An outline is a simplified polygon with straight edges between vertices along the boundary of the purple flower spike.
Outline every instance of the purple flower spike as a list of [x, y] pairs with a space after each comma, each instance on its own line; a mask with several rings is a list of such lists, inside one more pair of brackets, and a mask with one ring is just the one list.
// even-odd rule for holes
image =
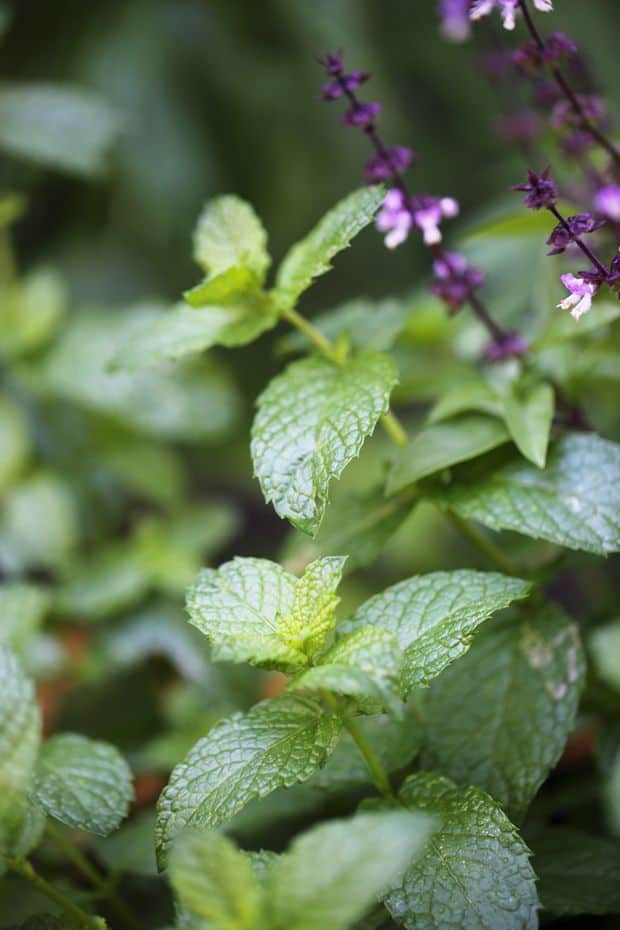
[[598, 123], [605, 115], [605, 105], [602, 99], [596, 95], [576, 94], [582, 113], [577, 113], [571, 101], [567, 99], [561, 99], [555, 104], [551, 118], [552, 128], [561, 129], [568, 129], [582, 126], [584, 116], [591, 123]]
[[589, 213], [585, 213], [568, 217], [566, 221], [566, 225], [560, 223], [554, 228], [546, 243], [553, 247], [548, 255], [556, 255], [565, 251], [567, 247], [579, 237], [595, 231], [605, 225], [605, 220], [598, 219]]
[[487, 280], [481, 270], [474, 266], [469, 265], [465, 257], [459, 253], [445, 253], [432, 264], [435, 278], [430, 290], [444, 302], [450, 312], [455, 313], [466, 303], [473, 291], [483, 286]]
[[596, 210], [614, 222], [620, 223], [620, 185], [613, 184], [601, 188], [596, 194], [594, 200], [594, 205]]
[[442, 20], [441, 31], [443, 36], [450, 41], [457, 42], [465, 41], [469, 36], [471, 31], [469, 13], [469, 0], [440, 0], [439, 9], [440, 16]]
[[[511, 30], [515, 28], [516, 20], [516, 15], [519, 4], [518, 0], [472, 0], [470, 11], [470, 19], [477, 20], [491, 13], [496, 7], [500, 9], [502, 17], [504, 28]], [[553, 10], [552, 0], [533, 0], [535, 8], [542, 12], [549, 12]]]
[[378, 183], [388, 179], [395, 173], [403, 173], [409, 168], [413, 161], [414, 157], [414, 153], [410, 148], [403, 146], [393, 146], [383, 152], [377, 154], [370, 159], [365, 165], [364, 170], [367, 177], [372, 183]]
[[519, 357], [524, 355], [528, 349], [528, 344], [524, 337], [514, 331], [509, 331], [500, 338], [493, 339], [486, 347], [484, 351], [484, 356], [487, 361], [492, 362], [500, 362], [512, 357]]
[[343, 63], [343, 51], [340, 49], [333, 53], [328, 53], [321, 57], [317, 57], [317, 61], [325, 68], [329, 76], [336, 77], [341, 76], [344, 70]]
[[372, 126], [381, 109], [381, 104], [377, 102], [372, 102], [356, 101], [342, 118], [343, 124], [366, 130]]
[[392, 250], [405, 241], [413, 224], [413, 217], [405, 194], [399, 188], [391, 188], [384, 199], [382, 207], [377, 216], [376, 225], [379, 231], [387, 233], [385, 237], [385, 245]]
[[592, 300], [600, 286], [600, 276], [596, 273], [582, 273], [577, 276], [571, 273], [562, 275], [560, 279], [569, 292], [569, 296], [558, 304], [558, 308], [569, 311], [572, 317], [577, 321], [592, 308]]
[[518, 185], [513, 187], [514, 190], [526, 192], [526, 196], [524, 200], [525, 205], [530, 209], [538, 210], [544, 208], [549, 208], [554, 206], [558, 197], [558, 190], [556, 184], [550, 176], [550, 169], [548, 165], [538, 176], [532, 169], [528, 169], [528, 183], [523, 185]]
[[359, 88], [370, 76], [369, 74], [358, 70], [347, 74], [339, 75], [336, 80], [330, 81], [323, 86], [322, 97], [323, 101], [331, 101], [341, 98], [344, 94], [353, 92]]

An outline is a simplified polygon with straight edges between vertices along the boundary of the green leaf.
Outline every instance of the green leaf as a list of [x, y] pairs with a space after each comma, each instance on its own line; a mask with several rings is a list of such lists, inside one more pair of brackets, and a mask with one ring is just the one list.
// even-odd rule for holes
[[397, 637], [389, 631], [378, 627], [363, 627], [343, 637], [321, 657], [318, 664], [297, 676], [289, 686], [289, 690], [326, 690], [354, 698], [364, 713], [373, 713], [385, 709], [396, 715], [402, 715], [402, 702], [399, 690], [399, 676], [401, 656]]
[[[412, 761], [419, 751], [422, 743], [422, 729], [411, 714], [406, 713], [403, 719], [398, 720], [384, 715], [363, 716], [356, 720], [356, 724], [384, 768], [389, 773], [402, 769]], [[316, 787], [326, 791], [343, 791], [355, 787], [372, 784], [372, 777], [356, 743], [348, 732], [344, 732], [335, 750], [322, 768], [312, 775], [306, 784], [310, 787]]]
[[111, 873], [126, 872], [137, 875], [155, 877], [157, 873], [153, 836], [155, 823], [155, 813], [151, 808], [132, 817], [115, 832], [109, 836], [96, 839], [93, 845], [97, 857]]
[[57, 568], [67, 560], [76, 543], [78, 534], [76, 504], [67, 482], [51, 472], [39, 472], [31, 475], [25, 480], [13, 486], [3, 500], [3, 514], [0, 523], [0, 564], [11, 573], [21, 571], [28, 566]]
[[275, 930], [345, 930], [368, 909], [376, 898], [410, 863], [423, 854], [424, 848], [435, 827], [434, 819], [422, 813], [391, 811], [383, 813], [362, 813], [348, 820], [335, 820], [312, 829], [295, 840], [289, 850], [274, 863], [268, 875], [266, 892], [270, 913], [270, 926]]
[[223, 721], [195, 745], [183, 762], [176, 766], [159, 800], [156, 839], [160, 864], [164, 863], [167, 849], [174, 836], [183, 828], [189, 826], [217, 828], [228, 821], [253, 798], [262, 797], [279, 787], [286, 787], [305, 780], [320, 766], [335, 747], [341, 728], [340, 718], [325, 715], [317, 702], [291, 695], [284, 696], [260, 703], [245, 715], [237, 714]]
[[432, 685], [428, 696], [427, 727], [427, 766], [437, 767], [461, 784], [474, 784], [487, 791], [519, 820], [538, 789], [560, 757], [574, 724], [585, 671], [578, 626], [557, 607], [548, 604], [526, 620], [511, 618], [487, 626], [476, 640], [468, 655], [448, 669]]
[[133, 796], [132, 775], [128, 765], [115, 747], [107, 743], [92, 740], [77, 734], [62, 734], [53, 737], [42, 744], [35, 769], [33, 788], [33, 800], [45, 813], [71, 827], [104, 836], [116, 829], [127, 814]]
[[452, 421], [431, 426], [418, 433], [407, 447], [399, 451], [389, 475], [386, 493], [392, 494], [425, 477], [464, 461], [477, 457], [509, 441], [509, 435], [501, 421], [493, 417], [471, 414]]
[[254, 930], [258, 926], [262, 904], [261, 889], [255, 877], [250, 859], [236, 848], [230, 840], [213, 832], [189, 830], [183, 833], [176, 839], [170, 856], [169, 873], [171, 884], [183, 908], [192, 915], [207, 921], [214, 930]]
[[380, 417], [388, 411], [390, 394], [398, 379], [396, 367], [389, 356], [366, 351], [353, 358], [346, 366], [340, 367], [320, 357], [310, 357], [294, 363], [274, 379], [258, 399], [258, 411], [253, 424], [251, 449], [255, 472], [267, 501], [272, 502], [278, 514], [312, 536], [317, 532], [326, 509], [330, 481], [340, 476], [348, 463], [360, 453], [364, 441], [373, 431]]
[[620, 446], [592, 434], [567, 434], [551, 445], [547, 467], [542, 471], [521, 460], [511, 461], [485, 477], [459, 477], [450, 487], [435, 494], [436, 500], [467, 519], [475, 519], [494, 530], [508, 529], [535, 538], [541, 538], [565, 547], [603, 555], [620, 550]]
[[270, 263], [270, 259], [267, 249], [267, 235], [261, 222], [251, 205], [234, 195], [222, 195], [208, 202], [200, 215], [194, 234], [194, 258], [209, 275], [216, 276], [233, 267], [247, 269], [255, 275], [258, 283], [262, 283]]
[[29, 850], [29, 837], [32, 820], [29, 810], [28, 792], [31, 780], [39, 742], [40, 717], [32, 682], [26, 678], [16, 657], [6, 646], [0, 645], [0, 873], [4, 870], [4, 860], [15, 854], [26, 854]]
[[281, 308], [294, 308], [300, 296], [312, 283], [314, 279], [330, 270], [332, 258], [339, 252], [348, 247], [353, 238], [370, 223], [384, 198], [385, 192], [381, 185], [357, 190], [347, 196], [332, 209], [328, 211], [306, 238], [295, 244], [286, 255], [278, 270], [274, 297]]
[[617, 301], [598, 299], [593, 304], [592, 312], [588, 314], [577, 323], [569, 314], [554, 312], [550, 315], [547, 325], [531, 346], [533, 350], [539, 351], [577, 339], [581, 338], [586, 334], [611, 323], [620, 317], [620, 306]]
[[522, 454], [541, 469], [545, 467], [548, 446], [555, 406], [555, 398], [553, 388], [547, 384], [539, 384], [529, 391], [525, 397], [521, 396], [516, 388], [509, 392], [504, 401], [504, 418], [511, 435]]
[[19, 656], [23, 654], [29, 641], [39, 629], [43, 618], [49, 606], [49, 597], [45, 590], [32, 584], [16, 582], [5, 582], [0, 585], [0, 643], [8, 647]]
[[7, 396], [0, 395], [0, 447], [1, 451], [0, 460], [0, 492], [4, 490], [11, 485], [25, 465], [30, 449], [30, 444], [28, 424], [20, 407]]
[[45, 358], [41, 367], [34, 370], [35, 386], [58, 397], [76, 402], [89, 410], [105, 414], [141, 432], [166, 438], [197, 441], [219, 438], [232, 427], [238, 414], [239, 400], [236, 389], [226, 372], [212, 359], [197, 359], [182, 364], [162, 363], [155, 367], [133, 372], [111, 371], [111, 362], [119, 348], [130, 339], [137, 320], [153, 320], [160, 311], [159, 307], [140, 305], [125, 310], [123, 315], [112, 313], [85, 313], [74, 319]]
[[496, 573], [486, 573], [469, 570], [459, 570], [451, 572], [438, 572], [411, 578], [392, 586], [367, 601], [359, 608], [351, 619], [338, 628], [343, 631], [373, 626], [389, 630], [396, 635], [402, 655], [402, 686], [406, 693], [419, 686], [425, 685], [448, 665], [468, 650], [477, 627], [495, 612], [528, 595], [531, 586], [528, 582]]
[[119, 133], [120, 123], [118, 114], [101, 98], [81, 88], [63, 85], [29, 83], [5, 85], [0, 90], [0, 145], [9, 152], [62, 170], [83, 175], [99, 174], [103, 168], [107, 152]]
[[450, 389], [441, 396], [428, 415], [428, 423], [433, 424], [470, 411], [477, 411], [498, 417], [502, 416], [502, 406], [500, 398], [488, 383], [481, 377], [467, 379], [457, 387]]
[[533, 843], [534, 865], [538, 878], [538, 890], [543, 908], [558, 916], [587, 914], [591, 915], [620, 914], [620, 886], [618, 879], [620, 872], [620, 843], [605, 837], [596, 836], [572, 829], [553, 827], [545, 830]]
[[408, 930], [445, 930], [449, 927], [463, 930], [536, 930], [538, 924], [536, 911], [538, 904], [534, 873], [529, 862], [529, 852], [517, 831], [496, 803], [483, 792], [472, 786], [460, 791], [447, 779], [433, 773], [423, 772], [409, 777], [401, 788], [400, 798], [408, 807], [427, 812], [439, 820], [442, 827], [430, 840], [423, 856], [408, 869], [402, 880], [391, 889], [384, 902], [396, 921]]
[[12, 360], [34, 352], [47, 343], [56, 330], [65, 312], [67, 301], [66, 290], [62, 279], [55, 270], [40, 268], [31, 272], [12, 286], [4, 288], [0, 308], [0, 358]]
[[589, 644], [597, 671], [601, 678], [612, 687], [620, 692], [620, 620], [615, 620], [594, 630], [590, 637]]
[[335, 593], [345, 560], [336, 556], [317, 560], [309, 565], [302, 578], [298, 579], [273, 562], [252, 558], [236, 558], [217, 569], [202, 570], [197, 582], [189, 591], [187, 604], [191, 623], [208, 636], [214, 647], [214, 658], [265, 664], [286, 669], [306, 666], [310, 656], [320, 647], [335, 624], [334, 612], [339, 600]]

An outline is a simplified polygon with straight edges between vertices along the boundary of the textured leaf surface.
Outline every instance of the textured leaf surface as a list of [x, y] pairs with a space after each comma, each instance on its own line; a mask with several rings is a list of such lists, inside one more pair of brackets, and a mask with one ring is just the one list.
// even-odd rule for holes
[[42, 388], [57, 396], [74, 401], [90, 410], [106, 414], [139, 431], [169, 438], [196, 440], [220, 436], [233, 425], [238, 412], [238, 399], [235, 389], [226, 373], [211, 360], [197, 359], [181, 364], [164, 363], [155, 367], [132, 372], [111, 371], [111, 363], [119, 347], [125, 344], [138, 320], [154, 320], [160, 311], [159, 307], [139, 306], [127, 309], [123, 316], [109, 313], [83, 314], [75, 319], [46, 357], [41, 370], [37, 369], [35, 374]]
[[311, 284], [314, 278], [330, 270], [332, 258], [339, 252], [348, 247], [353, 238], [371, 222], [385, 195], [382, 187], [376, 186], [356, 190], [341, 201], [325, 215], [307, 237], [294, 245], [285, 257], [278, 271], [276, 282], [276, 299], [281, 307], [294, 307], [299, 297]]
[[379, 894], [412, 860], [421, 855], [435, 826], [434, 820], [425, 813], [391, 812], [359, 814], [350, 820], [333, 821], [314, 828], [295, 840], [289, 850], [274, 863], [268, 876], [267, 893], [273, 930], [346, 930], [356, 918], [361, 917]]
[[378, 627], [364, 627], [344, 636], [320, 658], [320, 663], [298, 676], [288, 688], [295, 690], [328, 690], [355, 698], [365, 712], [371, 713], [384, 709], [396, 714], [402, 713], [402, 704], [399, 691], [399, 677], [401, 658], [398, 640], [394, 633]]
[[607, 914], [620, 914], [620, 845], [618, 841], [566, 828], [556, 827], [548, 829], [532, 843], [534, 858], [533, 862], [538, 878], [538, 890], [543, 908], [556, 915]]
[[410, 930], [536, 930], [538, 923], [536, 914], [537, 898], [534, 873], [529, 862], [529, 853], [518, 833], [497, 804], [483, 792], [473, 787], [460, 791], [447, 779], [435, 774], [424, 772], [409, 777], [401, 788], [400, 797], [407, 806], [436, 816], [442, 827], [430, 840], [423, 856], [408, 869], [402, 881], [392, 888], [384, 901], [397, 922]]
[[33, 796], [38, 806], [47, 814], [72, 827], [105, 836], [115, 830], [127, 814], [133, 795], [131, 771], [118, 750], [110, 744], [92, 740], [77, 734], [62, 734], [45, 741], [40, 750], [34, 775]]
[[99, 173], [104, 166], [106, 152], [118, 134], [120, 127], [119, 117], [103, 99], [76, 87], [50, 84], [4, 85], [0, 92], [0, 145], [12, 153], [68, 171], [87, 175]]
[[17, 851], [28, 829], [28, 802], [27, 795], [38, 748], [40, 720], [32, 683], [26, 678], [16, 657], [7, 647], [0, 645], [0, 871], [2, 871], [3, 859]]
[[233, 266], [250, 269], [261, 282], [271, 262], [267, 249], [267, 235], [261, 222], [251, 205], [234, 195], [225, 195], [216, 198], [207, 203], [198, 220], [194, 235], [194, 258], [208, 274], [215, 276], [221, 274]]
[[476, 457], [508, 441], [510, 437], [503, 424], [494, 417], [472, 414], [450, 422], [441, 423], [427, 428], [418, 433], [409, 445], [400, 451], [395, 461], [388, 480], [387, 493], [393, 493], [422, 478], [459, 463]]
[[210, 831], [186, 831], [176, 840], [170, 857], [169, 876], [174, 890], [182, 907], [192, 915], [207, 921], [216, 930], [253, 930], [257, 927], [261, 905], [261, 890], [255, 877], [250, 859], [246, 856], [228, 839]]
[[350, 620], [340, 626], [343, 631], [372, 625], [386, 629], [396, 634], [403, 657], [402, 680], [405, 691], [426, 684], [449, 664], [467, 651], [477, 627], [496, 611], [506, 607], [515, 600], [525, 597], [531, 588], [528, 582], [494, 573], [486, 573], [468, 570], [450, 572], [438, 572], [414, 577], [394, 585], [365, 602]]
[[559, 758], [574, 724], [584, 673], [584, 663], [577, 625], [558, 608], [548, 605], [526, 620], [512, 619], [491, 624], [483, 630], [467, 656], [448, 669], [432, 685], [428, 696], [427, 739], [429, 764], [440, 769], [461, 784], [473, 783], [487, 791], [517, 818], [521, 817], [540, 785]]
[[515, 389], [507, 395], [504, 401], [504, 418], [511, 435], [522, 454], [540, 468], [544, 468], [546, 461], [549, 440], [555, 405], [554, 391], [549, 384], [539, 384], [523, 397]]
[[174, 836], [185, 826], [205, 826], [215, 828], [226, 822], [253, 798], [264, 796], [277, 788], [303, 781], [322, 765], [335, 746], [341, 729], [341, 721], [333, 716], [326, 716], [317, 702], [290, 695], [257, 704], [247, 715], [237, 714], [219, 724], [194, 746], [184, 761], [176, 766], [159, 800], [156, 834], [160, 862], [164, 861], [167, 847]]
[[495, 530], [507, 529], [536, 538], [541, 538], [572, 549], [583, 550], [602, 555], [620, 550], [620, 446], [594, 435], [571, 434], [558, 439], [550, 449], [547, 466], [543, 471], [520, 460], [505, 465], [484, 478], [458, 479], [450, 488], [436, 495], [437, 500], [466, 518], [476, 520]]
[[221, 566], [218, 570], [205, 569], [187, 596], [190, 622], [208, 636], [214, 646], [216, 658], [295, 668], [306, 665], [309, 657], [320, 646], [335, 623], [334, 613], [338, 600], [335, 591], [341, 577], [344, 558], [328, 557], [311, 563], [299, 580], [277, 564], [263, 559], [237, 558]]
[[258, 411], [253, 424], [251, 449], [255, 472], [267, 501], [272, 502], [278, 514], [311, 535], [318, 530], [326, 508], [330, 480], [339, 477], [348, 463], [359, 454], [365, 439], [373, 432], [378, 420], [388, 410], [390, 394], [398, 379], [396, 367], [389, 356], [366, 351], [353, 358], [346, 366], [340, 367], [322, 358], [312, 357], [294, 363], [273, 380], [258, 400]]

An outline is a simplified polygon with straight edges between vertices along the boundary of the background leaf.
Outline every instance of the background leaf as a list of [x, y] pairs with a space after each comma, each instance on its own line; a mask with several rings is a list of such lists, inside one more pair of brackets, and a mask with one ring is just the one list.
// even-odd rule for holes
[[507, 426], [517, 446], [522, 454], [541, 469], [545, 467], [547, 451], [555, 404], [554, 392], [550, 385], [539, 384], [522, 397], [515, 388], [504, 399], [504, 415]]

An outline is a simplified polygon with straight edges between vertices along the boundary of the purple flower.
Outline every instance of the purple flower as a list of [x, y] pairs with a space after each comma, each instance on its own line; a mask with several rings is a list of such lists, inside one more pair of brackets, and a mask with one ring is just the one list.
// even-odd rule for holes
[[485, 359], [490, 362], [498, 362], [503, 361], [511, 357], [524, 355], [528, 349], [528, 344], [524, 337], [514, 331], [509, 331], [500, 338], [495, 338], [485, 346], [484, 355]]
[[592, 301], [600, 286], [600, 275], [596, 273], [586, 273], [582, 272], [577, 275], [570, 273], [561, 276], [561, 281], [569, 292], [569, 296], [557, 304], [558, 308], [568, 311], [576, 321], [591, 309]]
[[[497, 7], [500, 9], [504, 27], [509, 30], [515, 29], [516, 15], [519, 4], [518, 0], [473, 0], [470, 11], [470, 19], [477, 20], [489, 14]], [[535, 8], [543, 12], [548, 12], [553, 9], [552, 0], [533, 0]]]
[[620, 186], [616, 184], [611, 184], [600, 189], [596, 194], [594, 198], [594, 205], [597, 211], [604, 215], [614, 222], [620, 223]]
[[339, 75], [336, 80], [328, 82], [323, 86], [322, 93], [322, 99], [325, 101], [330, 101], [338, 99], [347, 93], [351, 93], [358, 89], [371, 76], [366, 72], [357, 70], [347, 74]]
[[554, 106], [551, 119], [552, 126], [557, 129], [580, 127], [584, 117], [591, 122], [595, 123], [601, 120], [605, 115], [605, 105], [602, 99], [596, 95], [577, 94], [576, 97], [580, 105], [582, 114], [576, 111], [571, 101], [567, 99], [561, 99]]
[[403, 146], [393, 146], [377, 154], [368, 160], [364, 168], [365, 174], [370, 181], [374, 183], [378, 183], [388, 179], [395, 174], [399, 174], [405, 172], [410, 166], [414, 158], [414, 153], [410, 148]]
[[554, 206], [558, 196], [558, 190], [556, 184], [550, 176], [550, 169], [548, 165], [539, 176], [532, 169], [528, 169], [528, 183], [523, 185], [518, 185], [513, 187], [514, 190], [526, 192], [526, 196], [523, 201], [528, 208], [537, 210]]
[[457, 312], [469, 298], [473, 291], [483, 286], [487, 280], [481, 270], [474, 266], [469, 265], [465, 257], [459, 253], [445, 253], [434, 261], [433, 268], [435, 279], [430, 290], [445, 303], [450, 312]]
[[535, 41], [530, 41], [515, 49], [512, 55], [512, 62], [523, 71], [536, 74], [547, 66], [556, 64], [564, 58], [577, 52], [577, 47], [570, 38], [563, 33], [557, 32], [550, 34], [542, 49]]
[[578, 154], [594, 146], [596, 142], [592, 134], [585, 130], [576, 128], [570, 131], [562, 140], [562, 149], [566, 154], [570, 156]]
[[399, 188], [391, 188], [384, 199], [382, 207], [377, 216], [376, 225], [378, 230], [387, 233], [384, 240], [387, 248], [393, 249], [406, 240], [413, 223], [413, 217], [405, 194]]
[[329, 76], [336, 77], [342, 75], [344, 69], [343, 66], [343, 51], [340, 49], [333, 53], [328, 53], [321, 57], [317, 57], [317, 61], [325, 68]]
[[373, 125], [374, 121], [381, 110], [381, 104], [377, 102], [368, 102], [356, 100], [342, 118], [343, 124], [367, 130]]
[[592, 232], [604, 226], [606, 221], [595, 218], [591, 213], [585, 213], [568, 217], [565, 224], [560, 223], [556, 226], [547, 240], [547, 244], [553, 246], [548, 255], [556, 255], [565, 251], [567, 247], [579, 237]]
[[469, 0], [440, 0], [439, 11], [442, 21], [441, 31], [443, 36], [450, 41], [461, 42], [467, 39], [470, 34]]
[[431, 246], [439, 244], [443, 238], [439, 227], [442, 220], [446, 218], [453, 218], [459, 214], [459, 203], [451, 197], [437, 198], [427, 195], [419, 195], [411, 199], [411, 207], [413, 222], [422, 231], [425, 244]]

